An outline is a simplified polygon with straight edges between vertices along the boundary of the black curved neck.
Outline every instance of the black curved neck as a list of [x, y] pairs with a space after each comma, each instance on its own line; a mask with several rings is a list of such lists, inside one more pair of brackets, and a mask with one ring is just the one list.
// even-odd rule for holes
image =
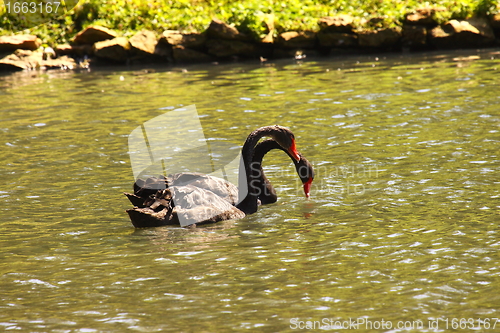
[[[276, 134], [282, 132], [278, 126], [266, 126], [258, 129], [250, 134], [247, 138], [242, 149], [242, 157], [240, 165], [238, 191], [239, 189], [239, 202], [236, 207], [243, 211], [246, 214], [251, 214], [257, 211], [258, 203], [258, 186], [260, 179], [261, 163], [257, 163], [258, 161], [252, 161], [254, 156], [255, 147], [260, 139], [265, 136], [268, 136], [274, 139]], [[260, 162], [265, 153], [259, 152], [262, 156]], [[242, 201], [241, 198], [245, 198]]]
[[277, 195], [275, 190], [272, 185], [266, 177], [262, 167], [262, 161], [264, 156], [271, 150], [275, 149], [279, 149], [285, 152], [290, 158], [294, 162], [295, 162], [294, 158], [290, 154], [289, 152], [282, 147], [275, 141], [272, 139], [268, 139], [259, 143], [258, 143], [254, 150], [254, 154], [253, 156], [252, 163], [254, 163], [254, 167], [258, 168], [260, 177], [259, 181], [256, 185], [258, 188], [258, 198], [261, 202], [262, 205], [267, 204], [273, 203], [277, 201]]

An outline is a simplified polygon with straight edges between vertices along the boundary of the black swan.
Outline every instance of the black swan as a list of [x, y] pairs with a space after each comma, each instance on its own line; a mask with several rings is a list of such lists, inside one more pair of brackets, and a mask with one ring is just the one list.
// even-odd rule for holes
[[[124, 193], [134, 206], [141, 208], [148, 207], [144, 204], [156, 195], [158, 190], [174, 186], [182, 186], [188, 184], [196, 186], [213, 192], [227, 201], [232, 205], [236, 205], [237, 201], [238, 191], [237, 187], [220, 178], [198, 173], [178, 173], [166, 177], [161, 176], [157, 177], [151, 177], [146, 180], [138, 179], [134, 185], [134, 194]], [[257, 144], [254, 150], [254, 155], [252, 160], [252, 164], [258, 171], [260, 177], [258, 182], [253, 181], [252, 185], [258, 194], [258, 200], [261, 205], [270, 204], [277, 201], [277, 195], [273, 187], [267, 178], [262, 168], [262, 162], [263, 158], [270, 150], [279, 149], [287, 153], [293, 162], [300, 179], [301, 179], [306, 197], [310, 197], [310, 189], [314, 176], [314, 170], [308, 160], [299, 153], [301, 159], [297, 162], [293, 156], [272, 139], [267, 139]]]
[[[150, 178], [145, 181], [138, 179], [134, 187], [134, 194], [125, 193], [130, 200], [136, 207], [127, 211], [135, 227], [148, 227], [175, 224], [188, 225], [215, 222], [224, 220], [241, 218], [256, 211], [259, 199], [263, 204], [275, 202], [277, 198], [275, 191], [263, 173], [261, 164], [263, 156], [271, 149], [282, 149], [291, 157], [294, 162], [297, 172], [303, 183], [306, 196], [309, 196], [310, 186], [314, 177], [314, 172], [310, 163], [296, 151], [294, 134], [289, 130], [280, 126], [268, 126], [256, 130], [249, 135], [242, 149], [242, 162], [240, 166], [239, 188], [222, 179], [206, 175], [194, 173], [180, 173], [168, 177]], [[256, 144], [263, 136], [268, 136], [273, 139]], [[238, 197], [243, 199], [236, 205]]]

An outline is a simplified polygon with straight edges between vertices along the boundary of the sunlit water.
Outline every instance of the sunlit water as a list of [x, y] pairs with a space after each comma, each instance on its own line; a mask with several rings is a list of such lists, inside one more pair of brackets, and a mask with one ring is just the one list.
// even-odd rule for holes
[[[349, 327], [358, 331], [427, 332], [447, 331], [463, 317], [461, 329], [491, 331], [500, 313], [499, 219], [500, 205], [500, 92], [500, 53], [489, 50], [484, 52], [335, 59], [303, 62], [283, 61], [272, 64], [232, 64], [156, 70], [100, 70], [78, 73], [23, 73], [0, 77], [1, 216], [0, 243], [0, 329], [30, 332], [217, 331], [290, 331], [309, 328], [339, 330], [326, 324], [351, 320], [362, 324]], [[130, 191], [133, 179], [127, 148], [127, 135], [142, 123], [172, 109], [195, 103], [207, 138], [241, 145], [251, 129], [276, 123], [293, 129], [299, 150], [315, 165], [317, 174], [310, 199], [306, 201], [286, 155], [273, 151], [265, 157], [266, 171], [279, 193], [280, 200], [241, 220], [224, 222], [196, 230], [168, 227], [134, 230], [124, 210], [131, 206], [121, 192]]]

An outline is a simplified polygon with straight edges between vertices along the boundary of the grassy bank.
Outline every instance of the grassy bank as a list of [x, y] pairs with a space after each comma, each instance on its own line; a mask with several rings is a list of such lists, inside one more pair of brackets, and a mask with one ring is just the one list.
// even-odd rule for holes
[[141, 29], [147, 29], [159, 32], [168, 29], [191, 31], [204, 31], [212, 18], [216, 17], [235, 26], [241, 31], [259, 37], [267, 33], [264, 21], [271, 17], [274, 21], [276, 34], [287, 31], [318, 30], [317, 21], [320, 17], [338, 14], [351, 14], [355, 19], [355, 26], [366, 28], [378, 28], [402, 25], [406, 13], [412, 12], [419, 8], [430, 7], [437, 8], [435, 15], [438, 22], [444, 22], [451, 19], [463, 19], [476, 15], [492, 15], [500, 10], [500, 0], [439, 0], [422, 2], [418, 0], [299, 0], [278, 1], [266, 0], [262, 1], [198, 0], [168, 0], [160, 1], [138, 0], [84, 0], [66, 15], [50, 21], [46, 24], [25, 30], [13, 23], [12, 19], [0, 5], [0, 34], [5, 35], [20, 31], [38, 35], [41, 39], [50, 44], [67, 42], [81, 29], [91, 24], [98, 24], [121, 32], [124, 36], [128, 36]]

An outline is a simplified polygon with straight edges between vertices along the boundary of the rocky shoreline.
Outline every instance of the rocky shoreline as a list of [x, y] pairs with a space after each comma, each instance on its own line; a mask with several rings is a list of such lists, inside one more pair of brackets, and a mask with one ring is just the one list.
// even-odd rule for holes
[[[491, 47], [500, 45], [500, 14], [489, 17], [477, 17], [466, 20], [452, 20], [440, 25], [433, 19], [434, 9], [423, 9], [407, 14], [401, 27], [378, 29], [356, 29], [353, 24], [353, 17], [346, 15], [319, 18], [319, 31], [293, 31], [281, 33], [276, 38], [272, 18], [266, 22], [268, 34], [264, 38], [257, 40], [240, 32], [235, 28], [217, 19], [212, 20], [208, 28], [203, 33], [186, 33], [174, 30], [166, 30], [158, 37], [156, 32], [144, 30], [137, 33], [130, 38], [122, 37], [115, 31], [99, 26], [91, 26], [78, 33], [70, 44], [58, 45], [54, 47], [41, 48], [42, 42], [37, 36], [30, 35], [0, 36], [0, 71], [10, 71], [43, 69], [77, 69], [102, 64], [175, 64], [211, 62], [244, 59], [254, 59], [261, 62], [265, 60], [292, 57], [302, 60], [306, 55], [317, 56], [387, 52], [418, 51]], [[377, 22], [366, 22], [371, 26]]]

